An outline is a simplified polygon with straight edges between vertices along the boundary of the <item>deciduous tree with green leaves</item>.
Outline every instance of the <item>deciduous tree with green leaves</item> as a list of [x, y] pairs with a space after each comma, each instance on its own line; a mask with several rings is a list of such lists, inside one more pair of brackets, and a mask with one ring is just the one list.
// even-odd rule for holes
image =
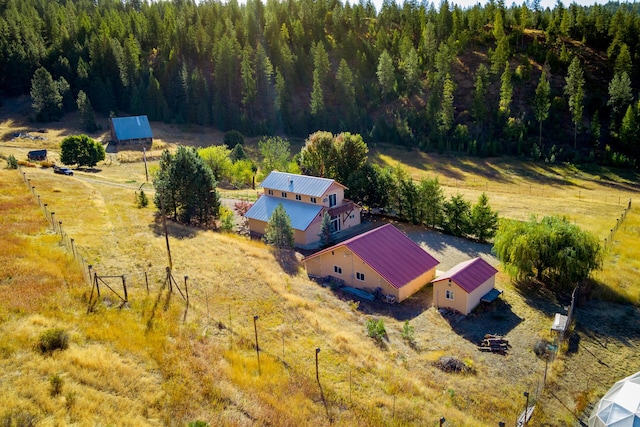
[[92, 139], [85, 134], [66, 137], [61, 144], [61, 154], [60, 158], [62, 163], [66, 165], [73, 165], [93, 167], [100, 161], [105, 160], [105, 150], [102, 144]]
[[290, 145], [288, 140], [278, 137], [265, 137], [258, 142], [258, 146], [261, 156], [261, 174], [265, 177], [272, 171], [290, 172], [295, 173], [295, 165], [292, 165], [290, 161], [291, 156], [290, 151]]
[[526, 222], [506, 221], [502, 223], [494, 240], [494, 251], [507, 273], [515, 280], [526, 280], [535, 279], [548, 285], [559, 292], [567, 292], [587, 279], [592, 271], [599, 268], [601, 264], [601, 247], [597, 238], [590, 233], [581, 229], [564, 218], [553, 216], [548, 216], [539, 221], [535, 216]]

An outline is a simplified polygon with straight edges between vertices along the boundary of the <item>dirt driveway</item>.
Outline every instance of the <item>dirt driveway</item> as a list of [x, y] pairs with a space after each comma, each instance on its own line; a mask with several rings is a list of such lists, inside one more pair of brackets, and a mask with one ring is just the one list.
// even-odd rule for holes
[[410, 238], [426, 250], [440, 262], [437, 268], [438, 271], [445, 271], [453, 267], [459, 263], [477, 257], [481, 257], [493, 266], [498, 266], [499, 262], [491, 251], [492, 246], [489, 244], [481, 244], [464, 238], [448, 235], [443, 233], [407, 223], [400, 222], [384, 218], [372, 217], [371, 221], [374, 225], [377, 224], [382, 225], [386, 223], [391, 223], [406, 234]]

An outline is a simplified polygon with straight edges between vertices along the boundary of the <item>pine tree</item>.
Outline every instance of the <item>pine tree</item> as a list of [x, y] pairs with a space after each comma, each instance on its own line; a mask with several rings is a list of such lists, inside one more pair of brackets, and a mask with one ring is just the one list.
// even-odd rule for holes
[[377, 72], [378, 82], [380, 86], [383, 98], [386, 100], [388, 95], [392, 93], [395, 89], [396, 82], [395, 77], [395, 70], [392, 59], [387, 50], [384, 50], [379, 57]]
[[95, 115], [90, 101], [84, 91], [80, 90], [78, 94], [77, 100], [77, 104], [80, 115], [83, 128], [88, 132], [93, 132], [97, 130], [97, 125], [95, 119]]
[[513, 93], [512, 74], [508, 62], [505, 62], [505, 68], [501, 78], [500, 98], [499, 107], [500, 112], [506, 116], [510, 116], [510, 107], [512, 100]]
[[[443, 84], [442, 95], [438, 117], [438, 127], [441, 139], [447, 139], [447, 146], [450, 140], [446, 137], [454, 122], [454, 84], [449, 74], [447, 74]], [[451, 147], [447, 147], [448, 150]]]
[[63, 98], [59, 90], [59, 86], [53, 79], [50, 73], [43, 67], [39, 67], [34, 74], [31, 83], [31, 96], [33, 101], [32, 106], [36, 114], [36, 121], [46, 122], [61, 119], [63, 112]]
[[564, 89], [565, 94], [569, 96], [569, 108], [572, 115], [572, 120], [574, 124], [574, 148], [577, 148], [577, 127], [582, 121], [584, 106], [584, 91], [583, 87], [585, 82], [582, 69], [578, 58], [574, 57], [568, 69], [568, 74], [566, 78], [566, 85]]
[[488, 203], [488, 196], [483, 192], [479, 198], [477, 204], [474, 205], [471, 210], [471, 231], [480, 242], [485, 242], [494, 237], [498, 228], [498, 214], [492, 210]]
[[293, 247], [294, 243], [294, 233], [289, 216], [281, 203], [279, 203], [273, 211], [266, 227], [264, 238], [265, 242], [274, 246], [279, 249], [289, 249]]
[[617, 130], [619, 121], [621, 117], [626, 111], [633, 98], [631, 87], [631, 83], [629, 75], [625, 72], [615, 74], [608, 87], [609, 98], [607, 105], [611, 107], [612, 112], [611, 117], [612, 128]]
[[533, 104], [534, 112], [536, 120], [539, 122], [539, 147], [542, 148], [542, 123], [548, 118], [550, 106], [550, 84], [546, 77], [546, 71], [543, 71], [536, 89]]
[[472, 112], [472, 116], [476, 125], [476, 139], [478, 139], [480, 132], [484, 125], [486, 118], [488, 109], [487, 106], [487, 99], [489, 80], [488, 71], [485, 65], [481, 63], [476, 72], [476, 78], [474, 90], [474, 94]]
[[331, 217], [327, 212], [325, 212], [322, 219], [321, 226], [321, 230], [319, 235], [320, 241], [320, 248], [326, 248], [332, 246], [334, 243], [334, 239], [332, 230]]
[[409, 95], [413, 94], [415, 90], [419, 87], [420, 81], [420, 73], [419, 60], [417, 52], [413, 46], [412, 46], [405, 60], [403, 65], [404, 77], [406, 88], [407, 94]]

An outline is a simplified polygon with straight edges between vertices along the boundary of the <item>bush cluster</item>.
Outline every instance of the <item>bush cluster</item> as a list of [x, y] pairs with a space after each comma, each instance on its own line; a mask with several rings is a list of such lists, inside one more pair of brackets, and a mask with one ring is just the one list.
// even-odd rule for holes
[[36, 350], [43, 354], [50, 354], [57, 350], [63, 350], [68, 348], [69, 337], [66, 331], [60, 328], [55, 328], [53, 329], [48, 329], [41, 334], [36, 345]]

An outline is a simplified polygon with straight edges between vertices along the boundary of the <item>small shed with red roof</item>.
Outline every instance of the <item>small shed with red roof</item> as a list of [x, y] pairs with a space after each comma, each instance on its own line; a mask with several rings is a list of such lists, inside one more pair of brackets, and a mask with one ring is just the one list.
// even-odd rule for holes
[[342, 280], [349, 287], [360, 289], [373, 293], [377, 290], [386, 295], [392, 295], [399, 302], [407, 298], [426, 285], [435, 277], [436, 267], [440, 262], [391, 224], [386, 224], [311, 255], [303, 259], [309, 276], [324, 277], [332, 276]]
[[456, 310], [461, 313], [467, 315], [483, 300], [491, 300], [497, 298], [501, 292], [494, 289], [497, 270], [483, 259], [478, 257], [461, 263], [439, 276], [433, 280], [433, 297], [434, 305], [439, 308], [448, 308]]

